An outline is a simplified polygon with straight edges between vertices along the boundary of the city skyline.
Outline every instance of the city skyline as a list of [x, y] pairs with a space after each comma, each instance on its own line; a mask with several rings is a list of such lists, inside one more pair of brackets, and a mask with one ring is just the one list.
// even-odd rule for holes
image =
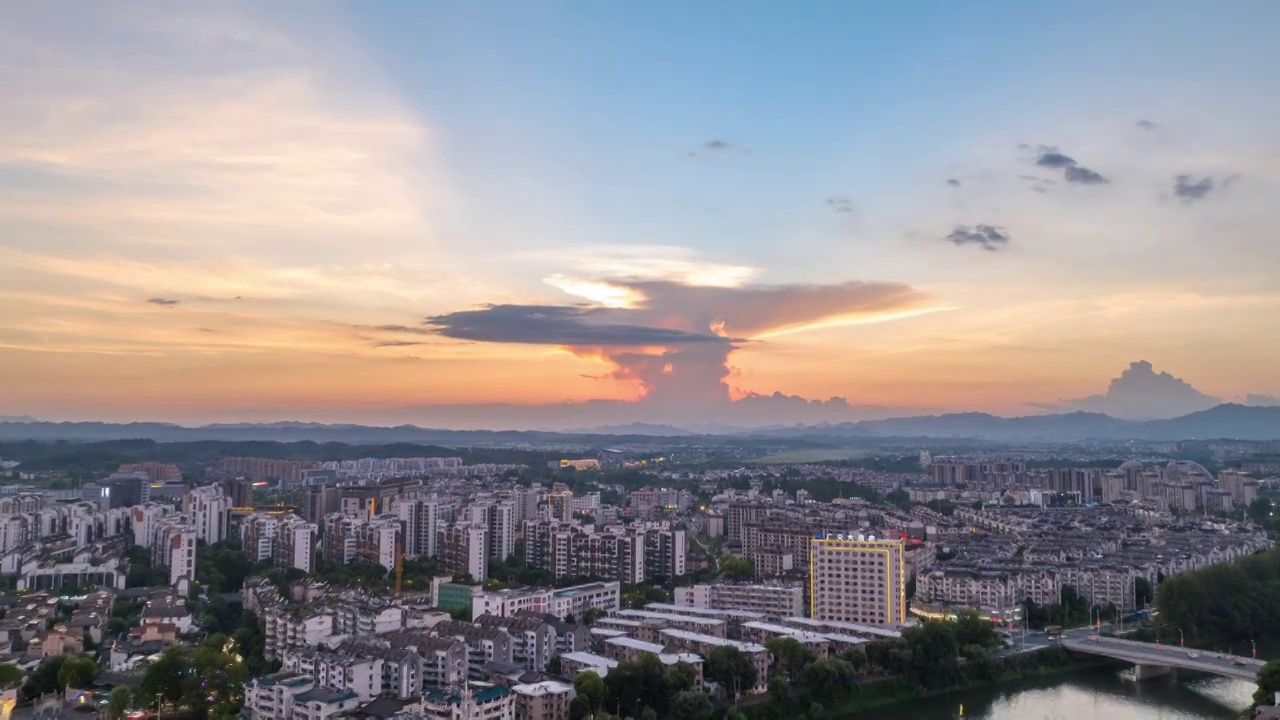
[[207, 4], [159, 14], [144, 4], [12, 6], [0, 9], [0, 86], [13, 101], [0, 128], [0, 414], [56, 420], [319, 420], [477, 427], [587, 427], [636, 421], [741, 424], [835, 421], [974, 410], [1006, 415], [1084, 410], [1128, 418], [1171, 417], [1225, 402], [1280, 405], [1279, 248], [1266, 232], [1278, 223], [1280, 140], [1273, 87], [1280, 58], [1268, 35], [1280, 8], [1242, 2], [1222, 11], [1137, 2], [1053, 9], [1001, 2], [963, 8], [924, 2], [884, 8], [818, 2], [794, 9], [758, 2], [599, 8], [572, 4], [444, 8], [409, 3]]

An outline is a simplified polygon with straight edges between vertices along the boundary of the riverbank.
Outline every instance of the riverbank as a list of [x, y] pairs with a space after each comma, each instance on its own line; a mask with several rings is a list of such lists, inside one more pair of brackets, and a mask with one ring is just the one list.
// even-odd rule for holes
[[884, 678], [855, 683], [848, 696], [826, 705], [816, 702], [805, 704], [801, 698], [792, 698], [780, 706], [775, 699], [739, 708], [751, 720], [778, 720], [782, 718], [803, 718], [807, 720], [826, 720], [851, 717], [858, 713], [909, 702], [987, 688], [991, 688], [1065, 675], [1106, 667], [1114, 667], [1115, 663], [1105, 659], [1078, 659], [1059, 647], [1048, 647], [1039, 651], [1012, 656], [991, 662], [996, 671], [989, 680], [975, 680], [939, 688], [922, 688], [911, 684], [903, 678]]

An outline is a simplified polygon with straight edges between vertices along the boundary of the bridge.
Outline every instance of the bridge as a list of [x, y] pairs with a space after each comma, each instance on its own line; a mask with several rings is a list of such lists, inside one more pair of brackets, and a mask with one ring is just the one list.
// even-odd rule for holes
[[1060, 645], [1071, 652], [1102, 656], [1134, 664], [1138, 669], [1140, 678], [1144, 676], [1144, 669], [1151, 670], [1158, 668], [1176, 668], [1212, 674], [1256, 683], [1259, 672], [1265, 663], [1256, 659], [1179, 647], [1148, 643], [1103, 636], [1089, 636], [1082, 638], [1065, 638]]

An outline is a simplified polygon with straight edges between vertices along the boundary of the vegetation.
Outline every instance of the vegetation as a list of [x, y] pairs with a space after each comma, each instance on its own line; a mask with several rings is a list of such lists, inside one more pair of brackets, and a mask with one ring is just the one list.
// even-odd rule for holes
[[[584, 671], [575, 678], [574, 684], [578, 694], [570, 708], [571, 720], [575, 720], [609, 711], [619, 716], [644, 717], [647, 712], [654, 717], [669, 718], [676, 711], [676, 701], [686, 692], [693, 690], [696, 679], [696, 670], [683, 661], [666, 668], [656, 656], [645, 653], [634, 660], [621, 662], [602, 680], [593, 671]], [[695, 714], [683, 716], [682, 720], [697, 720], [701, 707], [698, 702], [687, 696], [680, 701], [679, 712]]]
[[1257, 682], [1258, 686], [1253, 698], [1255, 705], [1268, 705], [1273, 703], [1276, 693], [1280, 691], [1280, 660], [1271, 660], [1260, 670]]
[[198, 546], [196, 558], [196, 574], [198, 584], [210, 593], [223, 593], [240, 592], [247, 577], [266, 570], [266, 566], [256, 566], [243, 551], [239, 537], [233, 536], [223, 543]]
[[1086, 625], [1093, 621], [1095, 611], [1099, 612], [1102, 620], [1109, 620], [1115, 617], [1117, 611], [1114, 605], [1099, 608], [1090, 606], [1087, 600], [1081, 597], [1074, 586], [1064, 585], [1061, 589], [1059, 603], [1054, 605], [1039, 605], [1029, 598], [1024, 601], [1023, 606], [1029, 627], [1040, 629], [1050, 625], [1058, 625], [1066, 627]]
[[126, 577], [127, 586], [131, 588], [140, 587], [160, 587], [169, 585], [169, 570], [164, 567], [153, 567], [151, 561], [151, 549], [139, 546], [130, 546], [124, 555], [128, 565], [128, 569]]
[[24, 675], [21, 669], [11, 663], [0, 663], [0, 689], [7, 689], [17, 687], [22, 684]]
[[758, 673], [750, 658], [736, 647], [727, 645], [714, 647], [706, 656], [705, 673], [707, 678], [713, 680], [732, 693], [735, 698], [752, 688], [757, 683]]
[[149, 440], [116, 440], [89, 442], [53, 441], [0, 442], [0, 456], [19, 461], [23, 471], [34, 472], [56, 470], [82, 476], [113, 470], [121, 464], [148, 461], [183, 463], [213, 463], [227, 457], [253, 457], [315, 461], [350, 460], [368, 457], [462, 457], [465, 463], [512, 463], [543, 467], [551, 456], [545, 453], [503, 448], [470, 448], [404, 443], [374, 444], [256, 441], [195, 441], [163, 442]]
[[1201, 646], [1225, 646], [1262, 637], [1280, 636], [1280, 550], [1273, 549], [1232, 563], [1220, 564], [1170, 577], [1158, 586], [1155, 600], [1162, 622], [1181, 631], [1189, 644]]
[[186, 710], [200, 718], [228, 719], [236, 717], [243, 703], [243, 684], [250, 676], [250, 671], [230, 650], [232, 646], [224, 636], [212, 636], [205, 643], [193, 649], [178, 647], [168, 650], [149, 666], [139, 689], [143, 698], [160, 698], [171, 706]]
[[738, 582], [752, 579], [755, 575], [754, 565], [751, 560], [740, 556], [730, 555], [723, 558], [719, 564], [719, 570], [722, 577], [727, 580]]

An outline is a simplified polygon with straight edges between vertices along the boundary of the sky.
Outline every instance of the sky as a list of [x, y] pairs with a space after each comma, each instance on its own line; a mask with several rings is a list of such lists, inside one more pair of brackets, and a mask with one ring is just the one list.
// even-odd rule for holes
[[1166, 417], [1228, 401], [1270, 405], [1280, 394], [1280, 123], [1279, 4], [1254, 2], [894, 3], [805, 2], [284, 2], [270, 3], [7, 3], [0, 12], [0, 414], [60, 420], [162, 420], [178, 422], [302, 419], [463, 427], [583, 427], [634, 422], [753, 424], [816, 422], [969, 410], [1011, 415], [1084, 409], [1128, 417]]

